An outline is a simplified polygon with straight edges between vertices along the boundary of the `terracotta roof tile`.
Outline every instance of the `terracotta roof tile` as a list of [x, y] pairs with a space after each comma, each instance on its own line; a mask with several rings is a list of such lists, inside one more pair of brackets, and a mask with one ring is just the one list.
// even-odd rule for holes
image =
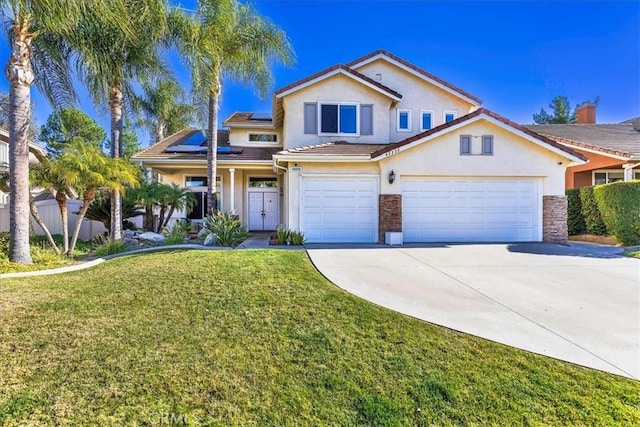
[[347, 67], [352, 67], [366, 60], [374, 57], [378, 55], [384, 55], [398, 62], [424, 76], [439, 83], [460, 94], [474, 101], [480, 105], [482, 104], [482, 100], [469, 93], [434, 75], [421, 68], [416, 66], [401, 58], [385, 50], [377, 50], [373, 52], [347, 63]]
[[278, 152], [277, 155], [298, 155], [302, 156], [307, 155], [328, 155], [357, 156], [368, 155], [389, 144], [365, 144], [351, 143], [344, 141], [337, 141], [333, 142], [295, 148]]
[[538, 133], [563, 144], [567, 144], [577, 148], [583, 148], [624, 157], [634, 158], [640, 156], [640, 132], [633, 129], [632, 122], [628, 121], [621, 124], [560, 124], [538, 125], [524, 125], [526, 128]]

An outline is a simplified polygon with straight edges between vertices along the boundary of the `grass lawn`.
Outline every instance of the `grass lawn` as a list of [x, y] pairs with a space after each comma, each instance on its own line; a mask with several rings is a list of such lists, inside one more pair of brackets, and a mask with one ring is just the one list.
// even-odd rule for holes
[[0, 425], [58, 424], [79, 425], [156, 425], [178, 423], [193, 425], [365, 425], [369, 426], [432, 425], [640, 425], [640, 382], [568, 364], [428, 324], [367, 303], [333, 286], [316, 271], [303, 251], [251, 250], [242, 251], [177, 251], [122, 257], [81, 272], [41, 278], [3, 279], [0, 284]]
[[[10, 262], [8, 254], [9, 240], [9, 233], [3, 231], [0, 235], [0, 274], [18, 272], [39, 270], [56, 268], [74, 264], [74, 260], [70, 258], [56, 255], [47, 240], [45, 236], [39, 236], [35, 235], [30, 237], [31, 251], [34, 264], [30, 265], [23, 265]], [[74, 257], [86, 255], [91, 251], [92, 247], [91, 242], [83, 241], [78, 240], [73, 253]], [[62, 235], [54, 235], [53, 237], [59, 248], [62, 248]]]

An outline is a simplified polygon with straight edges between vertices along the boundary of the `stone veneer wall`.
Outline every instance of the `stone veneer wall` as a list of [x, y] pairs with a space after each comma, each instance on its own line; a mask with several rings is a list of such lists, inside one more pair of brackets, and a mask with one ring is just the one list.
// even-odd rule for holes
[[567, 203], [566, 196], [543, 196], [543, 242], [564, 243], [568, 241], [567, 215]]
[[399, 232], [402, 231], [402, 195], [396, 194], [379, 194], [379, 243], [384, 243], [385, 239], [385, 231], [395, 231]]

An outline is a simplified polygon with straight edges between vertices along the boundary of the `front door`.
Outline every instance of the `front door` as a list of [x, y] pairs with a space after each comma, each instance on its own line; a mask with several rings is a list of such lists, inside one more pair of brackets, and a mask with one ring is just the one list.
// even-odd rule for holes
[[249, 192], [249, 231], [272, 231], [276, 229], [279, 223], [279, 191], [271, 191]]

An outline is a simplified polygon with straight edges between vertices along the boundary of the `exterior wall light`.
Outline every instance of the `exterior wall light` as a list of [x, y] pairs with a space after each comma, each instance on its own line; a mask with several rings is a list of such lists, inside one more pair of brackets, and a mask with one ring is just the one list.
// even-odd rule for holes
[[396, 176], [393, 170], [389, 173], [388, 179], [389, 183], [389, 184], [393, 184], [395, 180]]

